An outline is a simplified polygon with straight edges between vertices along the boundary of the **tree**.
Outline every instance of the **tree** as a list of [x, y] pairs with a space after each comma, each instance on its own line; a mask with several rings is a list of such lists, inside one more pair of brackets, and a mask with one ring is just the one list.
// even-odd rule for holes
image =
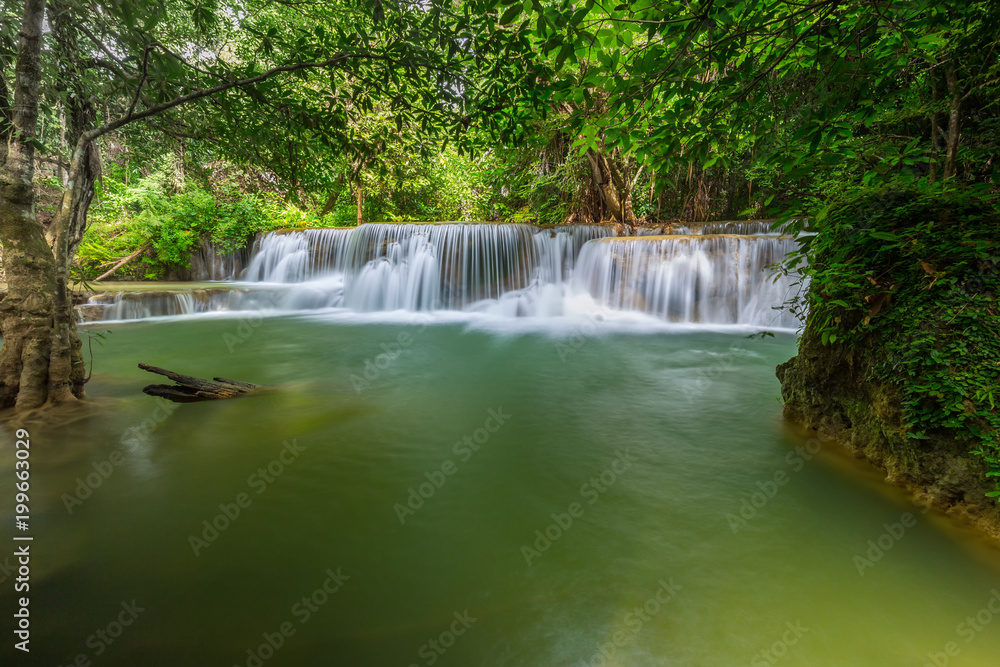
[[[44, 0], [25, 0], [20, 26], [12, 105], [3, 111], [10, 124], [4, 130], [6, 140], [0, 144], [0, 157], [4, 157], [0, 180], [0, 241], [4, 248], [4, 263], [9, 290], [0, 307], [0, 326], [4, 339], [3, 349], [0, 353], [0, 399], [6, 406], [18, 399], [20, 405], [34, 407], [45, 401], [49, 395], [54, 305], [56, 286], [55, 259], [35, 216], [33, 183], [41, 60], [42, 25], [45, 6]], [[53, 397], [62, 397], [74, 379], [61, 365], [72, 360], [64, 351], [57, 364]]]
[[[16, 58], [12, 106], [7, 98], [7, 65], [0, 67], [0, 109], [9, 143], [0, 180], [0, 234], [9, 289], [0, 309], [0, 328], [5, 340], [0, 356], [0, 406], [31, 407], [81, 398], [85, 379], [68, 287], [69, 266], [82, 235], [100, 166], [99, 140], [141, 122], [180, 137], [208, 131], [220, 142], [257, 148], [278, 142], [254, 125], [268, 117], [288, 155], [286, 173], [294, 183], [304, 147], [318, 142], [330, 149], [363, 144], [345, 118], [351, 108], [369, 113], [379, 101], [399, 119], [417, 127], [458, 134], [482, 108], [492, 106], [517, 86], [511, 77], [487, 90], [477, 88], [469, 71], [490, 66], [504, 55], [488, 42], [480, 44], [471, 36], [485, 33], [495, 16], [466, 3], [457, 5], [443, 0], [415, 3], [296, 2], [192, 3], [175, 0], [153, 3], [98, 3], [91, 0], [55, 0], [48, 5], [52, 48], [43, 48], [42, 20], [47, 6], [40, 0], [24, 0]], [[57, 215], [46, 231], [34, 211], [33, 166], [37, 152], [48, 152], [67, 169], [66, 187]], [[47, 149], [37, 138], [39, 106], [46, 95], [64, 110], [68, 155]], [[337, 94], [338, 77], [350, 85], [349, 99]], [[15, 3], [8, 1], [2, 6], [8, 13]]]
[[[628, 198], [628, 178], [606, 178], [599, 157], [613, 149], [618, 165], [634, 164], [655, 173], [658, 187], [673, 190], [680, 209], [734, 211], [738, 200], [759, 214], [773, 201], [772, 214], [795, 206], [799, 215], [815, 210], [824, 190], [862, 181], [871, 184], [893, 178], [961, 178], [978, 182], [991, 177], [987, 165], [996, 148], [978, 141], [978, 156], [963, 138], [963, 128], [977, 125], [975, 135], [987, 138], [993, 134], [982, 113], [995, 104], [999, 68], [995, 41], [999, 13], [996, 2], [949, 3], [938, 0], [818, 0], [803, 2], [787, 0], [636, 0], [609, 5], [587, 1], [533, 4], [531, 12], [512, 0], [503, 0], [509, 39], [530, 44], [540, 55], [540, 87], [527, 93], [522, 116], [555, 108], [569, 110], [563, 130], [576, 137], [576, 148], [595, 163], [594, 180], [615, 186], [619, 200]], [[693, 184], [695, 202], [683, 201], [682, 191]], [[704, 200], [708, 196], [724, 197], [722, 206]], [[515, 134], [518, 120], [508, 128]]]

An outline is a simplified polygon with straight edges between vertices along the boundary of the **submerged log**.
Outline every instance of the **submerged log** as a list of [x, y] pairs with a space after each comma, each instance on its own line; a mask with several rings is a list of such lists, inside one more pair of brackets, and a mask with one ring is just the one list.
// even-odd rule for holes
[[162, 375], [174, 381], [176, 385], [148, 385], [141, 390], [148, 395], [161, 397], [174, 402], [194, 402], [238, 397], [248, 395], [262, 387], [251, 383], [219, 377], [214, 377], [211, 381], [184, 375], [160, 368], [140, 363], [138, 367], [149, 372]]

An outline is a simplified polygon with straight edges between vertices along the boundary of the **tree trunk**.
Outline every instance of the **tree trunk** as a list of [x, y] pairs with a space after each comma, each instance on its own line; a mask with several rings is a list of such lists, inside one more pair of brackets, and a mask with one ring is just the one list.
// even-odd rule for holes
[[8, 143], [11, 139], [13, 135], [13, 108], [10, 102], [8, 87], [2, 71], [0, 69], [0, 169], [6, 164], [8, 147]]
[[174, 381], [176, 385], [148, 385], [141, 390], [146, 394], [181, 403], [196, 402], [246, 396], [262, 388], [258, 385], [242, 381], [216, 377], [211, 381], [180, 374], [164, 369], [140, 363], [138, 367], [149, 372], [162, 375]]
[[41, 76], [40, 57], [45, 0], [25, 0], [15, 70], [13, 125], [17, 133], [8, 144], [6, 160], [0, 173], [0, 243], [4, 248], [3, 260], [9, 289], [0, 306], [0, 327], [4, 340], [0, 356], [0, 407], [33, 408], [45, 403], [49, 396], [54, 298], [56, 291], [55, 260], [35, 213], [33, 178], [34, 146], [37, 124], [39, 87]]
[[930, 115], [931, 153], [929, 164], [929, 179], [931, 183], [937, 182], [938, 168], [938, 143], [939, 121], [937, 107], [939, 99], [938, 89], [936, 80], [937, 74], [935, 70], [931, 69], [929, 75], [931, 94], [932, 110]]
[[363, 189], [360, 180], [357, 186], [356, 191], [357, 213], [357, 225], [360, 226], [363, 222]]
[[64, 189], [68, 186], [68, 173], [63, 167], [63, 160], [61, 156], [65, 154], [68, 148], [66, 131], [67, 127], [64, 107], [61, 103], [59, 106], [59, 125], [60, 129], [59, 136], [59, 148], [60, 158], [57, 167], [58, 171], [57, 175]]
[[956, 175], [958, 147], [960, 136], [961, 97], [958, 87], [958, 82], [955, 61], [952, 60], [946, 72], [946, 80], [948, 93], [951, 98], [950, 102], [945, 166], [943, 172], [943, 178], [947, 179]]
[[341, 193], [341, 188], [344, 181], [344, 174], [340, 173], [336, 182], [336, 189], [332, 190], [323, 208], [320, 213], [320, 217], [323, 217], [327, 215], [332, 211], [338, 200]]
[[[49, 400], [60, 401], [82, 396], [85, 379], [82, 346], [76, 326], [69, 285], [69, 268], [85, 231], [87, 211], [94, 195], [94, 185], [100, 173], [100, 159], [97, 144], [82, 137], [96, 119], [96, 112], [87, 93], [81, 86], [70, 83], [63, 91], [67, 118], [66, 139], [73, 148], [61, 203], [49, 231], [48, 236], [55, 261], [55, 282], [52, 345], [49, 373]], [[61, 81], [78, 82], [80, 78], [77, 71], [80, 54], [76, 31], [71, 22], [71, 9], [61, 0], [51, 0], [49, 4], [49, 21], [63, 73]]]
[[632, 190], [631, 185], [622, 175], [613, 159], [609, 159], [603, 154], [588, 148], [586, 155], [591, 167], [593, 180], [600, 194], [606, 210], [619, 224], [623, 224], [632, 229], [636, 224], [636, 219], [632, 205]]

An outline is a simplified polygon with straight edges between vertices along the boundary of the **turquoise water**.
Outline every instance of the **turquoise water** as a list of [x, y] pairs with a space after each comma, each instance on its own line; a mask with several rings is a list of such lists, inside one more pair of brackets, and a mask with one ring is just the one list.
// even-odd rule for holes
[[[794, 354], [794, 335], [749, 340], [744, 332], [627, 328], [600, 322], [558, 329], [492, 328], [489, 319], [430, 323], [404, 314], [395, 324], [330, 316], [268, 318], [247, 324], [226, 317], [117, 324], [97, 354], [88, 408], [71, 425], [31, 427], [32, 500], [31, 662], [12, 650], [13, 578], [0, 583], [4, 664], [70, 665], [81, 659], [95, 665], [459, 665], [995, 665], [1000, 654], [1000, 593], [998, 554], [870, 479], [863, 466], [790, 430], [782, 421], [774, 366]], [[275, 386], [272, 392], [237, 400], [163, 407], [139, 389], [157, 378], [135, 368], [139, 361], [198, 376], [221, 375]], [[5, 429], [0, 467], [0, 498], [13, 498], [13, 433]], [[11, 551], [12, 502], [3, 501], [0, 565]]]

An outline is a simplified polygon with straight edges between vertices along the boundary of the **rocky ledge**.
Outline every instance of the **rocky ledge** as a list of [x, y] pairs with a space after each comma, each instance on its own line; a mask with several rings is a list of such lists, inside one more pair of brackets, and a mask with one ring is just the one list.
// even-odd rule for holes
[[807, 335], [802, 340], [798, 355], [777, 367], [776, 374], [781, 383], [785, 417], [817, 432], [820, 437], [841, 442], [858, 457], [866, 459], [886, 472], [888, 482], [908, 489], [917, 499], [977, 525], [995, 539], [1000, 540], [1000, 505], [985, 494], [994, 488], [987, 480], [982, 460], [970, 453], [970, 444], [937, 433], [926, 439], [911, 439], [904, 423], [898, 394], [892, 385], [870, 381], [871, 361], [860, 352], [838, 345], [822, 346]]

